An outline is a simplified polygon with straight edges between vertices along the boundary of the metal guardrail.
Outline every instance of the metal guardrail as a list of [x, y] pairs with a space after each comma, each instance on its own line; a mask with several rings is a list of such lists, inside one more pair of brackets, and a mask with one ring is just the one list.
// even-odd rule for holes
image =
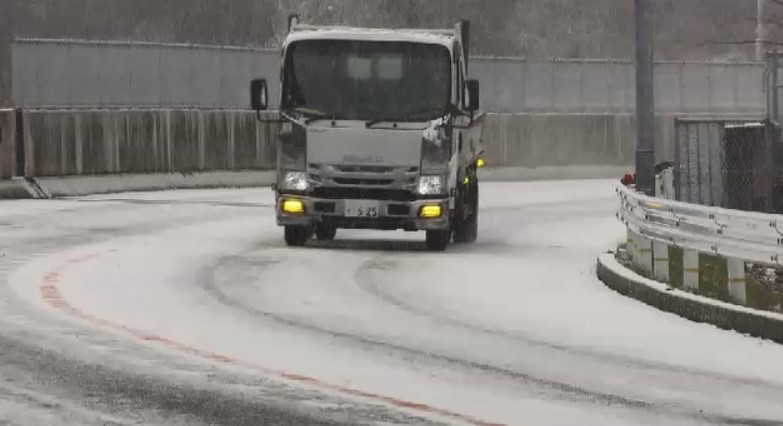
[[668, 245], [729, 258], [740, 259], [746, 262], [777, 268], [783, 268], [783, 215], [777, 215], [749, 212], [704, 206], [668, 200], [643, 195], [630, 188], [620, 185], [617, 190], [621, 203], [618, 217], [630, 231], [650, 241], [656, 241]]

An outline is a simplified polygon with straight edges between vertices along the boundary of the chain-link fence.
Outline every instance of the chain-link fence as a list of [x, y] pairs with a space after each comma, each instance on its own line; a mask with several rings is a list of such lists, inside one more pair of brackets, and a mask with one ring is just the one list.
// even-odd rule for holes
[[681, 119], [676, 122], [676, 140], [675, 183], [678, 200], [693, 203], [741, 210], [774, 213], [783, 213], [783, 158], [780, 140], [780, 129], [769, 120], [754, 122], [732, 122], [720, 120], [691, 120]]
[[[249, 103], [247, 85], [252, 77], [265, 77], [270, 80], [270, 100], [276, 101], [280, 66], [280, 52], [253, 48], [130, 42], [99, 42], [64, 40], [26, 40], [16, 40], [13, 46], [13, 88], [15, 105], [27, 108], [76, 107], [151, 107], [246, 108]], [[529, 61], [518, 58], [473, 58], [471, 74], [482, 82], [482, 106], [489, 112], [623, 113], [633, 113], [635, 100], [634, 64], [626, 61], [600, 60], [569, 60]], [[763, 63], [677, 62], [658, 62], [656, 72], [656, 99], [658, 111], [665, 113], [764, 113]]]
[[725, 172], [727, 207], [742, 210], [762, 212], [774, 212], [773, 186], [775, 170], [773, 160], [774, 155], [772, 139], [773, 133], [771, 124], [765, 123], [754, 123], [727, 125], [725, 129], [723, 168]]

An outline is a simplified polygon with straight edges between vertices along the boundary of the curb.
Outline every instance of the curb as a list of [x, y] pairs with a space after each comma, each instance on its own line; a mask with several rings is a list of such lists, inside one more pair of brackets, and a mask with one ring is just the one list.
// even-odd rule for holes
[[667, 312], [673, 313], [695, 322], [711, 324], [725, 330], [730, 330], [783, 344], [783, 315], [738, 306], [670, 288], [665, 284], [648, 279], [639, 275], [617, 262], [612, 253], [599, 255], [597, 266], [597, 276], [605, 285], [621, 294]]
[[275, 171], [222, 171], [218, 172], [204, 172], [188, 174], [177, 173], [161, 174], [127, 174], [51, 177], [41, 177], [33, 179], [37, 192], [41, 195], [37, 196], [28, 193], [27, 198], [47, 198], [128, 192], [186, 189], [240, 188], [268, 186], [275, 182], [276, 176]]
[[9, 199], [29, 199], [34, 198], [27, 182], [22, 179], [11, 179], [7, 180], [0, 180], [0, 200]]

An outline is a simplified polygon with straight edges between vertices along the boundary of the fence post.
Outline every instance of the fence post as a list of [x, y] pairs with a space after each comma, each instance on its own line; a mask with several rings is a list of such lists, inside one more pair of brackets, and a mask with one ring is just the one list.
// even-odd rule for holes
[[739, 302], [744, 305], [747, 304], [746, 279], [745, 264], [743, 259], [727, 258], [728, 284], [728, 289], [729, 293], [735, 301]]
[[699, 286], [699, 252], [693, 250], [685, 249], [683, 251], [683, 285], [685, 289], [698, 290]]
[[664, 283], [668, 283], [670, 278], [669, 259], [669, 247], [666, 243], [655, 241], [653, 244], [653, 274], [654, 278]]
[[15, 167], [14, 176], [19, 177], [26, 177], [26, 158], [24, 126], [24, 113], [20, 108], [15, 111], [15, 151], [14, 149]]

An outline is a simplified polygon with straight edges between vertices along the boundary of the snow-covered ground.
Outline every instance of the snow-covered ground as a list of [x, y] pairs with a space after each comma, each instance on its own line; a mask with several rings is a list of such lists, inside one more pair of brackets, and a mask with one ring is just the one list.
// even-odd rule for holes
[[[358, 415], [351, 420], [395, 423], [442, 422], [452, 424], [620, 425], [639, 424], [783, 424], [783, 347], [663, 313], [610, 291], [594, 277], [596, 257], [623, 239], [624, 229], [615, 218], [613, 180], [483, 184], [480, 239], [474, 246], [454, 246], [446, 253], [429, 253], [422, 246], [423, 234], [340, 230], [337, 241], [296, 249], [286, 248], [274, 221], [271, 191], [258, 189], [125, 194], [50, 201], [0, 202], [0, 283], [4, 283], [1, 321], [37, 336], [58, 336], [52, 345], [63, 345], [75, 356], [123, 369], [148, 367], [145, 374], [193, 383], [210, 383], [210, 374], [226, 370], [244, 379], [259, 378], [265, 388], [285, 387], [288, 395], [320, 393], [345, 412], [367, 412], [367, 406], [383, 406], [384, 416]], [[169, 368], [155, 356], [190, 364], [187, 368]], [[302, 398], [295, 404], [312, 406], [314, 398]]]

